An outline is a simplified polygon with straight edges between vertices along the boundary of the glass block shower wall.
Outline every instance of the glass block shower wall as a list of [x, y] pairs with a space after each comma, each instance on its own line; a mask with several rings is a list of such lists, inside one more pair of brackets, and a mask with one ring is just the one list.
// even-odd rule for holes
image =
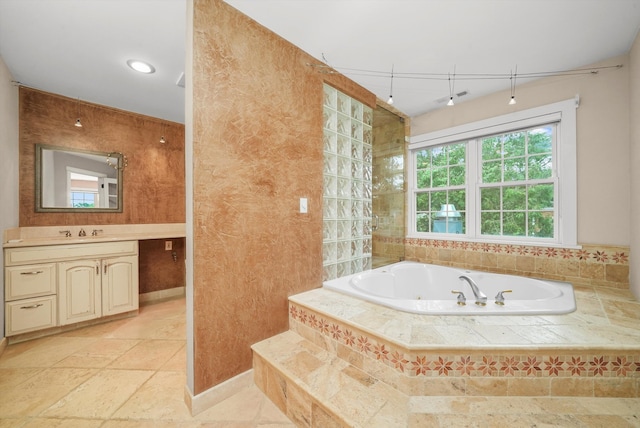
[[371, 268], [372, 238], [371, 224], [372, 212], [372, 132], [373, 112], [371, 108], [325, 84], [323, 109], [324, 121], [323, 129], [324, 149], [323, 229], [323, 280], [332, 279], [366, 270]]

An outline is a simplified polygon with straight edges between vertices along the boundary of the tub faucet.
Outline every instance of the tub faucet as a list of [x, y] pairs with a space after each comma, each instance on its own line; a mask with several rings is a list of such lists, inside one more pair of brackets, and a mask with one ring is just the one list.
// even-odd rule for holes
[[473, 279], [465, 275], [461, 275], [458, 279], [465, 280], [469, 283], [472, 290], [476, 300], [475, 303], [480, 306], [485, 306], [487, 301], [487, 297], [479, 288]]

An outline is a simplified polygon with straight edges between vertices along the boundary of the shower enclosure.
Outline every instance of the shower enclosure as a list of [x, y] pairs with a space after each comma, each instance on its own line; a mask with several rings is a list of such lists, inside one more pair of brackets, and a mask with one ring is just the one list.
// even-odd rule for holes
[[[369, 107], [328, 85], [324, 85], [323, 118], [324, 161], [323, 188], [323, 279], [328, 280], [370, 269], [374, 266], [395, 262], [402, 258], [404, 230], [404, 172], [404, 127], [398, 116], [379, 108], [374, 111]], [[398, 137], [398, 128], [401, 128], [402, 136]], [[379, 116], [379, 124], [374, 123]], [[380, 153], [375, 153], [379, 145]], [[389, 114], [397, 119], [391, 120]]]
[[404, 259], [405, 215], [405, 122], [403, 118], [378, 105], [374, 112], [373, 119], [372, 205], [373, 209], [372, 226], [372, 267], [374, 268], [396, 262]]

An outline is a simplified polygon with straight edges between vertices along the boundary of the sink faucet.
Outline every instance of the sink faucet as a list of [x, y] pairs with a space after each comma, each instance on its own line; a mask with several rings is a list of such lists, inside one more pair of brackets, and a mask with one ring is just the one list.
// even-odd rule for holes
[[78, 236], [81, 237], [87, 236], [86, 235], [86, 233], [83, 228], [81, 228]]
[[479, 288], [473, 279], [465, 275], [461, 275], [458, 279], [465, 280], [469, 283], [472, 290], [476, 300], [475, 303], [480, 306], [485, 306], [487, 301], [487, 297]]

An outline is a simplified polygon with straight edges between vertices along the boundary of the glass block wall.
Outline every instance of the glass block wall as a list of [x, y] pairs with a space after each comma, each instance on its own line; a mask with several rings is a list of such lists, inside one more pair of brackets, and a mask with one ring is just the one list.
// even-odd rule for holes
[[323, 279], [327, 280], [371, 269], [372, 237], [371, 223], [372, 215], [372, 132], [373, 112], [371, 108], [327, 85], [324, 85], [323, 123], [324, 155], [323, 224]]

